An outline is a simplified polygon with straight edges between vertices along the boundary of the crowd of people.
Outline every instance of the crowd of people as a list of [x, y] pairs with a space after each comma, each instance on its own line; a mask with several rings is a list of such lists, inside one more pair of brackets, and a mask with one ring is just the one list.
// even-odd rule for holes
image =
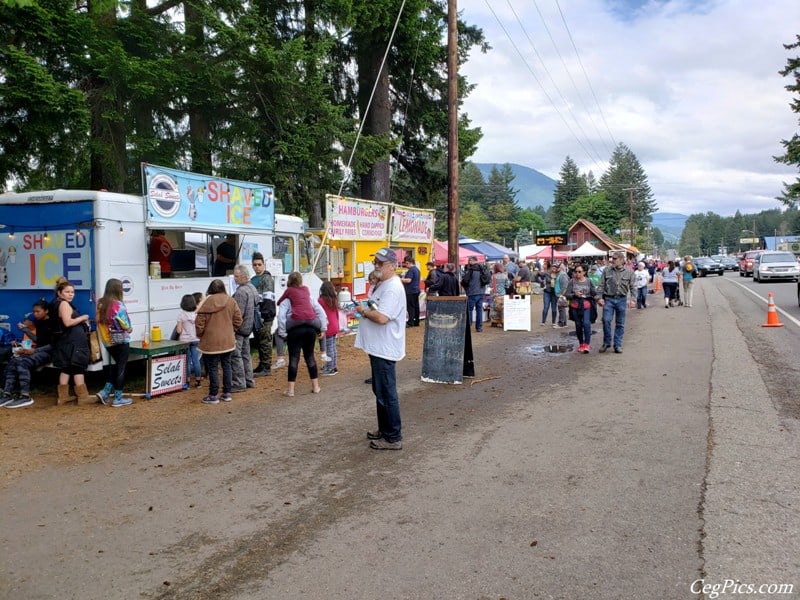
[[[690, 257], [657, 265], [654, 260], [632, 263], [623, 252], [613, 252], [609, 258], [589, 262], [513, 261], [507, 256], [489, 266], [471, 257], [462, 269], [452, 263], [428, 264], [424, 282], [412, 257], [407, 257], [399, 274], [397, 252], [384, 247], [374, 254], [373, 270], [368, 276], [368, 298], [362, 304], [355, 345], [369, 356], [371, 373], [369, 380], [376, 402], [377, 428], [366, 433], [370, 449], [400, 450], [403, 440], [396, 377], [396, 363], [404, 358], [406, 329], [419, 326], [421, 292], [431, 296], [466, 296], [469, 311], [468, 326], [482, 332], [484, 307], [488, 296], [489, 317], [502, 319], [504, 297], [542, 293], [541, 325], [561, 329], [573, 320], [580, 353], [590, 353], [593, 322], [602, 314], [603, 339], [598, 352], [622, 353], [627, 308], [646, 309], [657, 273], [664, 290], [664, 305], [692, 307], [694, 277], [698, 276]], [[230, 296], [222, 279], [213, 279], [205, 293], [186, 294], [181, 300], [173, 337], [187, 344], [187, 384], [198, 389], [207, 377], [208, 392], [200, 401], [206, 405], [232, 401], [232, 394], [255, 387], [255, 378], [272, 374], [274, 368], [288, 365], [285, 396], [293, 398], [302, 355], [314, 395], [321, 392], [320, 377], [338, 374], [336, 340], [341, 331], [337, 291], [331, 282], [323, 282], [318, 298], [313, 298], [299, 271], [289, 274], [286, 292], [276, 301], [274, 279], [265, 267], [264, 257], [256, 251], [252, 257], [253, 276], [245, 264], [233, 264], [235, 291]], [[111, 359], [105, 369], [105, 384], [95, 395], [89, 394], [85, 380], [90, 350], [87, 335], [91, 315], [81, 314], [73, 304], [76, 288], [64, 278], [58, 279], [53, 300], [36, 301], [28, 318], [18, 324], [24, 340], [7, 363], [0, 407], [15, 408], [33, 405], [30, 393], [33, 372], [50, 362], [58, 369], [57, 404], [76, 401], [80, 404], [100, 403], [113, 407], [129, 406], [133, 401], [124, 390], [133, 327], [124, 302], [122, 281], [109, 278], [94, 317], [100, 339]], [[258, 365], [253, 365], [250, 340], [257, 351]], [[319, 368], [315, 354], [318, 346], [323, 367]], [[277, 349], [277, 361], [272, 365], [273, 346]], [[277, 331], [273, 345], [273, 324], [277, 318]]]
[[591, 325], [602, 314], [603, 340], [599, 350], [602, 354], [612, 348], [617, 353], [622, 353], [625, 319], [629, 304], [637, 309], [648, 309], [648, 296], [652, 293], [657, 272], [663, 287], [665, 307], [683, 306], [692, 308], [693, 280], [698, 274], [690, 257], [659, 263], [654, 259], [630, 261], [624, 252], [612, 252], [609, 256], [593, 260], [577, 259], [568, 262], [543, 258], [530, 263], [524, 259], [514, 261], [507, 255], [490, 267], [491, 275], [480, 281], [480, 274], [487, 267], [471, 256], [460, 274], [453, 263], [436, 266], [429, 261], [425, 289], [428, 295], [465, 295], [468, 300], [469, 324], [474, 319], [476, 332], [482, 332], [484, 304], [488, 308], [490, 320], [502, 322], [504, 299], [509, 295], [526, 296], [536, 290], [542, 297], [541, 325], [560, 329], [568, 327], [568, 321], [573, 321], [578, 341], [577, 352], [588, 353], [591, 348]]

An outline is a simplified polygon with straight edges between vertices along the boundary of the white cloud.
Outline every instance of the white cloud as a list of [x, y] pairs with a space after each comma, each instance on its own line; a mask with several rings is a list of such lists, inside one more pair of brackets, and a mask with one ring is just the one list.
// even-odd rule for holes
[[[789, 109], [792, 95], [783, 88], [791, 81], [778, 75], [791, 54], [782, 45], [792, 43], [799, 32], [800, 6], [797, 0], [633, 1], [572, 0], [459, 0], [458, 7], [464, 21], [481, 27], [493, 49], [486, 54], [474, 52], [460, 70], [476, 87], [462, 108], [485, 134], [473, 159], [477, 162], [512, 162], [532, 167], [556, 179], [567, 154], [585, 171], [591, 170], [600, 177], [616, 141], [626, 144], [643, 164], [660, 211], [690, 213], [712, 211], [722, 215], [783, 207], [775, 198], [782, 192], [783, 183], [795, 180], [798, 169], [775, 163], [771, 157], [784, 153], [780, 142], [798, 131], [798, 116]], [[559, 5], [580, 56], [578, 60], [559, 12]], [[501, 29], [489, 5], [503, 24]]]

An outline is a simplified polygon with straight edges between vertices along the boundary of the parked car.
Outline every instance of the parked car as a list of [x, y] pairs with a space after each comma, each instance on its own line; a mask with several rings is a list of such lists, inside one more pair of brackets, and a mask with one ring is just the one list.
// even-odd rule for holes
[[734, 257], [722, 255], [714, 255], [710, 257], [710, 258], [722, 264], [725, 270], [738, 270], [738, 261]]
[[752, 276], [753, 272], [753, 259], [764, 250], [752, 250], [750, 251], [746, 251], [741, 257], [739, 261], [739, 275], [742, 277]]
[[800, 278], [800, 270], [795, 255], [789, 252], [781, 251], [763, 251], [756, 256], [753, 261], [753, 275], [754, 281], [761, 283], [766, 280], [783, 279], [790, 279], [797, 282]]
[[735, 271], [739, 271], [739, 265], [737, 259], [733, 257], [723, 257], [720, 261], [723, 266], [726, 270]]
[[705, 277], [710, 274], [715, 274], [721, 276], [724, 274], [724, 269], [721, 263], [715, 261], [708, 257], [698, 257], [693, 260], [695, 267], [698, 271], [698, 275], [701, 277]]

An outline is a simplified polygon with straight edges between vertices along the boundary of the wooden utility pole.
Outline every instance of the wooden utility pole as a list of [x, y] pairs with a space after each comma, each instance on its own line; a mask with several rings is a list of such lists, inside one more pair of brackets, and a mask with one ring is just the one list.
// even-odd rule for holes
[[448, 53], [447, 57], [448, 75], [448, 124], [449, 128], [448, 139], [448, 261], [458, 266], [459, 262], [458, 229], [459, 216], [458, 197], [458, 166], [459, 162], [458, 149], [458, 91], [457, 0], [448, 0]]

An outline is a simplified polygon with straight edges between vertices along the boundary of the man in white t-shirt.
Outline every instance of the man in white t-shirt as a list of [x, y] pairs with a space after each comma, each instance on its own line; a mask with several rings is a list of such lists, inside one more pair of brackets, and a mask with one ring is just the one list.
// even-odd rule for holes
[[402, 450], [402, 440], [400, 410], [396, 382], [396, 362], [404, 358], [405, 354], [406, 295], [404, 286], [395, 271], [398, 261], [396, 253], [391, 248], [382, 248], [375, 253], [373, 263], [380, 282], [371, 288], [368, 301], [361, 311], [362, 317], [359, 324], [355, 345], [369, 355], [372, 374], [372, 388], [376, 398], [378, 429], [367, 433], [371, 448], [378, 450]]

